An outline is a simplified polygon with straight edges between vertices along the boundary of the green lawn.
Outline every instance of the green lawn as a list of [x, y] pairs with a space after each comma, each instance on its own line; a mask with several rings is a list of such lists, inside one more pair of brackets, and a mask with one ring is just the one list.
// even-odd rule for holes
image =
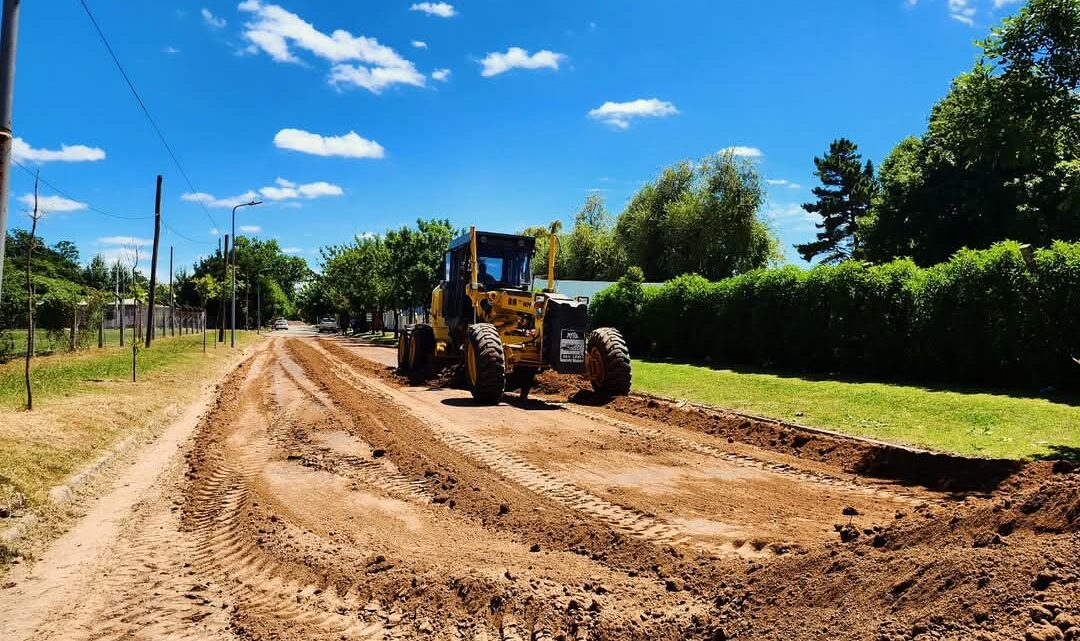
[[[130, 381], [132, 365], [131, 340], [121, 349], [118, 338], [104, 349], [94, 346], [75, 353], [64, 352], [37, 358], [32, 362], [32, 379], [35, 401], [42, 401], [54, 395], [69, 395], [82, 389], [92, 389], [95, 384], [104, 381]], [[155, 339], [152, 349], [140, 348], [138, 352], [138, 377], [152, 375], [161, 370], [167, 370], [202, 358], [202, 333]], [[21, 357], [0, 366], [0, 408], [19, 408], [25, 404], [25, 387], [22, 361]], [[238, 346], [245, 346], [257, 335], [252, 331], [238, 331]], [[207, 350], [214, 350], [213, 335], [208, 334]]]
[[748, 413], [851, 434], [973, 456], [1024, 458], [1054, 455], [1075, 457], [1080, 449], [1080, 407], [1065, 402], [992, 393], [945, 391], [898, 384], [827, 381], [759, 373], [745, 373], [681, 364], [634, 361], [634, 388], [640, 391], [705, 403]]

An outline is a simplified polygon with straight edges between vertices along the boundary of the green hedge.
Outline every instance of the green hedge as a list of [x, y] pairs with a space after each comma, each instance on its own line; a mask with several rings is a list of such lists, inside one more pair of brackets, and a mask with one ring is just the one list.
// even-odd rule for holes
[[1060, 242], [1034, 253], [1032, 267], [1027, 265], [1016, 242], [1002, 242], [986, 250], [960, 250], [947, 262], [923, 270], [907, 259], [871, 267], [855, 261], [805, 270], [793, 266], [757, 271], [712, 283], [697, 275], [682, 276], [657, 287], [642, 287], [640, 273], [634, 271], [593, 298], [592, 315], [594, 326], [616, 326], [624, 333], [635, 355], [700, 360], [828, 374], [881, 377], [975, 385], [1080, 387], [1080, 367], [1071, 358], [1080, 355], [1080, 245]]

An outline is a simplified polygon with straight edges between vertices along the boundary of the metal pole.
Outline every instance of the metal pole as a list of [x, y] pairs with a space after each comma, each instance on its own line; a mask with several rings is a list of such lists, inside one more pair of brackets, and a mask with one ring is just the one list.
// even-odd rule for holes
[[170, 246], [169, 271], [169, 286], [170, 298], [169, 325], [170, 335], [175, 337], [176, 333], [175, 301], [175, 297], [173, 275], [173, 246]]
[[262, 202], [253, 200], [246, 203], [242, 203], [237, 205], [232, 208], [232, 225], [231, 234], [233, 239], [232, 258], [232, 273], [230, 327], [230, 346], [235, 348], [236, 298], [236, 251], [237, 239], [235, 230], [236, 214], [236, 210], [241, 207], [258, 205]]
[[11, 153], [13, 141], [13, 102], [16, 46], [17, 42], [20, 0], [4, 0], [3, 4], [2, 25], [0, 25], [0, 291], [2, 291], [3, 271], [8, 215], [11, 163]]
[[231, 300], [230, 323], [230, 346], [235, 349], [235, 323], [236, 301], [236, 267], [235, 263], [236, 249], [236, 237], [235, 228], [236, 210], [242, 205], [237, 205], [232, 208], [232, 225], [231, 234], [233, 241], [233, 246], [230, 263], [232, 267], [231, 280]]

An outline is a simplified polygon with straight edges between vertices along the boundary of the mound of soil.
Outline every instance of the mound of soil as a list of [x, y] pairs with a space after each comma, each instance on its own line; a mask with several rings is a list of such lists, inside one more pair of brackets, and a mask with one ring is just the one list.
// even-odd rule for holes
[[805, 554], [777, 558], [763, 565], [753, 564], [731, 584], [718, 586], [717, 604], [723, 621], [714, 638], [793, 639], [876, 639], [880, 641], [947, 639], [1026, 639], [1030, 641], [1080, 639], [1080, 564], [1080, 473], [1053, 473], [1050, 464], [1033, 464], [989, 498], [966, 501], [958, 507], [932, 508], [923, 506], [908, 514], [898, 513], [892, 524], [863, 523], [858, 516], [837, 515], [838, 542]]

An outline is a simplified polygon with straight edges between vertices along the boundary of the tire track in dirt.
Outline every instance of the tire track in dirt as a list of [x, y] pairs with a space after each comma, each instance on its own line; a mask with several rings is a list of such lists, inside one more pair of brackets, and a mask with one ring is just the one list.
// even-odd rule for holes
[[439, 441], [488, 467], [508, 479], [518, 483], [536, 493], [600, 521], [622, 533], [659, 545], [676, 545], [696, 548], [704, 552], [740, 556], [740, 550], [732, 545], [714, 545], [697, 540], [677, 526], [628, 508], [610, 502], [531, 464], [517, 456], [479, 438], [463, 433], [447, 423], [418, 411], [403, 402], [398, 392], [381, 381], [358, 371], [320, 345], [315, 343], [314, 347], [334, 368], [334, 372], [343, 377], [351, 384], [383, 399], [425, 424]]
[[232, 396], [219, 405], [220, 411], [206, 422], [206, 430], [233, 429], [231, 434], [210, 434], [211, 441], [217, 441], [201, 467], [206, 474], [193, 488], [189, 518], [196, 541], [192, 554], [192, 565], [222, 585], [240, 618], [270, 619], [287, 628], [300, 629], [310, 636], [312, 627], [328, 636], [341, 635], [356, 639], [381, 639], [385, 631], [381, 621], [368, 622], [342, 613], [359, 608], [360, 604], [338, 596], [334, 589], [326, 589], [326, 579], [311, 568], [282, 560], [263, 550], [245, 522], [245, 513], [252, 505], [251, 482], [270, 459], [274, 448], [266, 429], [278, 409], [269, 395], [270, 367], [266, 364], [270, 357], [264, 354], [258, 357]]
[[[400, 498], [422, 503], [430, 503], [434, 497], [422, 481], [412, 479], [400, 473], [386, 457], [368, 457], [338, 452], [333, 447], [321, 447], [310, 444], [310, 438], [304, 429], [291, 419], [296, 405], [302, 403], [300, 398], [291, 402], [295, 407], [284, 407], [282, 412], [276, 414], [273, 431], [280, 446], [288, 451], [290, 457], [296, 457], [306, 466], [326, 471], [382, 489]], [[276, 363], [281, 372], [296, 388], [305, 400], [332, 416], [340, 428], [346, 429], [354, 423], [326, 394], [304, 376], [300, 368], [284, 350], [275, 349]], [[375, 448], [355, 434], [353, 429], [349, 434], [358, 447], [365, 449], [373, 455]], [[368, 416], [367, 420], [378, 420]]]
[[571, 413], [615, 427], [624, 432], [658, 439], [687, 451], [743, 466], [797, 479], [803, 482], [817, 484], [850, 492], [864, 494], [874, 497], [885, 497], [904, 500], [913, 504], [943, 502], [938, 498], [907, 491], [901, 488], [870, 483], [858, 483], [836, 476], [817, 471], [803, 470], [788, 464], [771, 461], [739, 452], [727, 451], [660, 429], [620, 419], [603, 412], [596, 411], [568, 402], [544, 400], [549, 404]]

